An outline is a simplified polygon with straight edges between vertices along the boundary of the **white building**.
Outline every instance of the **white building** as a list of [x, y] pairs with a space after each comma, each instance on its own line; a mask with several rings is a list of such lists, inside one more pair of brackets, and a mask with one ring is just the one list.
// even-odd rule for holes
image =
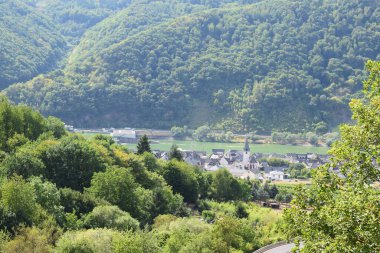
[[114, 129], [112, 133], [111, 132], [111, 137], [123, 143], [135, 142], [137, 139], [136, 131], [132, 129]]
[[281, 181], [284, 180], [285, 175], [284, 172], [280, 171], [271, 171], [270, 173], [269, 171], [268, 179], [273, 180], [277, 180]]

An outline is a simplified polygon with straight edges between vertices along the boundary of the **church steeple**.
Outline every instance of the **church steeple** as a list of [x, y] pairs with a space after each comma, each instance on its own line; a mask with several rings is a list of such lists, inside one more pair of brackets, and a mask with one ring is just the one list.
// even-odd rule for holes
[[250, 147], [249, 146], [248, 139], [246, 136], [245, 140], [245, 144], [244, 151], [246, 152], [250, 152]]
[[243, 163], [244, 167], [248, 168], [250, 161], [250, 149], [248, 141], [248, 140], [247, 136], [245, 139], [245, 143], [243, 155]]

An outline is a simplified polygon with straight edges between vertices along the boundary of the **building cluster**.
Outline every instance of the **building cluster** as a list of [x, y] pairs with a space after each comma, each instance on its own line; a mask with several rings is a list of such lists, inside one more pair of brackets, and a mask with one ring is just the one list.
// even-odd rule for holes
[[[330, 160], [328, 155], [313, 154], [311, 153], [303, 154], [289, 153], [285, 155], [283, 154], [272, 154], [252, 153], [248, 142], [246, 138], [244, 150], [233, 150], [215, 149], [209, 154], [203, 151], [193, 151], [181, 150], [184, 161], [190, 164], [200, 167], [207, 171], [215, 171], [221, 168], [227, 168], [235, 177], [265, 180], [285, 180], [289, 178], [287, 171], [289, 164], [293, 164], [300, 163], [304, 164], [307, 169], [312, 169], [324, 164]], [[72, 126], [66, 125], [65, 127], [68, 131], [77, 132], [105, 133], [110, 135], [117, 143], [136, 143], [141, 136], [146, 135], [152, 140], [167, 139], [171, 137], [171, 131], [161, 130], [134, 129], [130, 128], [119, 129], [109, 128], [85, 130], [81, 129], [76, 129]], [[169, 160], [169, 152], [154, 150], [153, 152], [158, 159]], [[279, 166], [275, 166], [268, 164], [267, 159], [275, 158], [283, 160], [287, 162]]]
[[[206, 152], [192, 151], [181, 151], [184, 161], [188, 163], [202, 168], [207, 171], [215, 171], [221, 168], [227, 168], [235, 177], [265, 180], [286, 180], [289, 176], [286, 172], [288, 168], [288, 164], [295, 163], [300, 163], [304, 164], [306, 168], [310, 169], [315, 168], [329, 161], [329, 155], [307, 154], [301, 154], [289, 153], [285, 155], [279, 154], [273, 154], [251, 153], [250, 147], [248, 141], [246, 140], [243, 150], [234, 150], [214, 149], [208, 156]], [[286, 161], [285, 165], [279, 166], [270, 166], [266, 160], [271, 158], [276, 158]], [[162, 151], [153, 151], [157, 158], [165, 160], [169, 160], [168, 152]]]

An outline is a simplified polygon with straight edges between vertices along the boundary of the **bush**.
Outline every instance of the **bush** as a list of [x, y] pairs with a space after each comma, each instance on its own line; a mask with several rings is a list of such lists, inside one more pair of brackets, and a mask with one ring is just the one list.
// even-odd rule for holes
[[199, 191], [199, 186], [196, 173], [196, 168], [186, 163], [173, 160], [169, 161], [171, 162], [166, 163], [163, 167], [161, 171], [162, 176], [164, 177], [167, 183], [173, 187], [173, 192], [181, 194], [183, 197], [185, 202], [190, 203], [196, 203], [198, 199]]
[[206, 210], [202, 211], [202, 217], [205, 221], [209, 223], [214, 221], [216, 217], [216, 215], [214, 211], [209, 210]]
[[34, 227], [30, 228], [24, 228], [16, 235], [14, 239], [10, 241], [5, 244], [3, 250], [0, 252], [7, 253], [28, 253], [32, 252], [45, 253], [50, 253], [52, 249], [52, 245], [49, 242], [47, 234], [46, 236], [46, 231], [43, 231]]
[[85, 217], [84, 222], [84, 227], [89, 228], [111, 228], [119, 230], [136, 230], [139, 226], [139, 222], [131, 217], [130, 214], [121, 210], [116, 206], [99, 206], [94, 208], [94, 210]]
[[249, 214], [246, 209], [246, 207], [242, 202], [238, 202], [236, 206], [235, 215], [236, 217], [241, 218], [248, 218]]
[[66, 232], [59, 240], [56, 246], [55, 253], [112, 253], [112, 246], [113, 240], [117, 237], [122, 235], [118, 232], [107, 229], [91, 229], [84, 231]]
[[9, 229], [13, 229], [11, 224], [25, 223], [24, 224], [28, 225], [32, 225], [38, 218], [40, 208], [36, 201], [37, 196], [32, 185], [28, 183], [20, 177], [16, 176], [5, 182], [1, 187], [1, 195], [0, 208], [4, 212], [5, 216], [0, 221], [2, 223], [7, 223], [13, 221], [9, 224], [0, 224]]
[[56, 220], [62, 225], [64, 220], [64, 209], [61, 205], [61, 192], [57, 189], [56, 185], [48, 181], [44, 181], [39, 177], [33, 177], [28, 180], [33, 187], [35, 191], [36, 195], [36, 199], [37, 203], [41, 205], [49, 214], [53, 215]]
[[115, 238], [112, 245], [113, 253], [155, 253], [162, 252], [159, 247], [157, 239], [149, 233], [145, 232], [139, 232], [133, 233], [129, 231]]
[[78, 218], [82, 215], [91, 212], [96, 206], [101, 205], [107, 205], [107, 202], [103, 200], [90, 195], [90, 194], [78, 192], [69, 188], [64, 188], [59, 190], [60, 192], [61, 200], [61, 204], [64, 208], [64, 212], [69, 213], [74, 213], [76, 214]]

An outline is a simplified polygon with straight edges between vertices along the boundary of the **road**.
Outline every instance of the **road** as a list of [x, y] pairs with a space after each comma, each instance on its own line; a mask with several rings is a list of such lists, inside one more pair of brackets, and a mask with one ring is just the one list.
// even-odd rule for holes
[[266, 253], [290, 253], [292, 248], [296, 245], [292, 244], [288, 244], [286, 245], [280, 246], [270, 250], [263, 252]]

